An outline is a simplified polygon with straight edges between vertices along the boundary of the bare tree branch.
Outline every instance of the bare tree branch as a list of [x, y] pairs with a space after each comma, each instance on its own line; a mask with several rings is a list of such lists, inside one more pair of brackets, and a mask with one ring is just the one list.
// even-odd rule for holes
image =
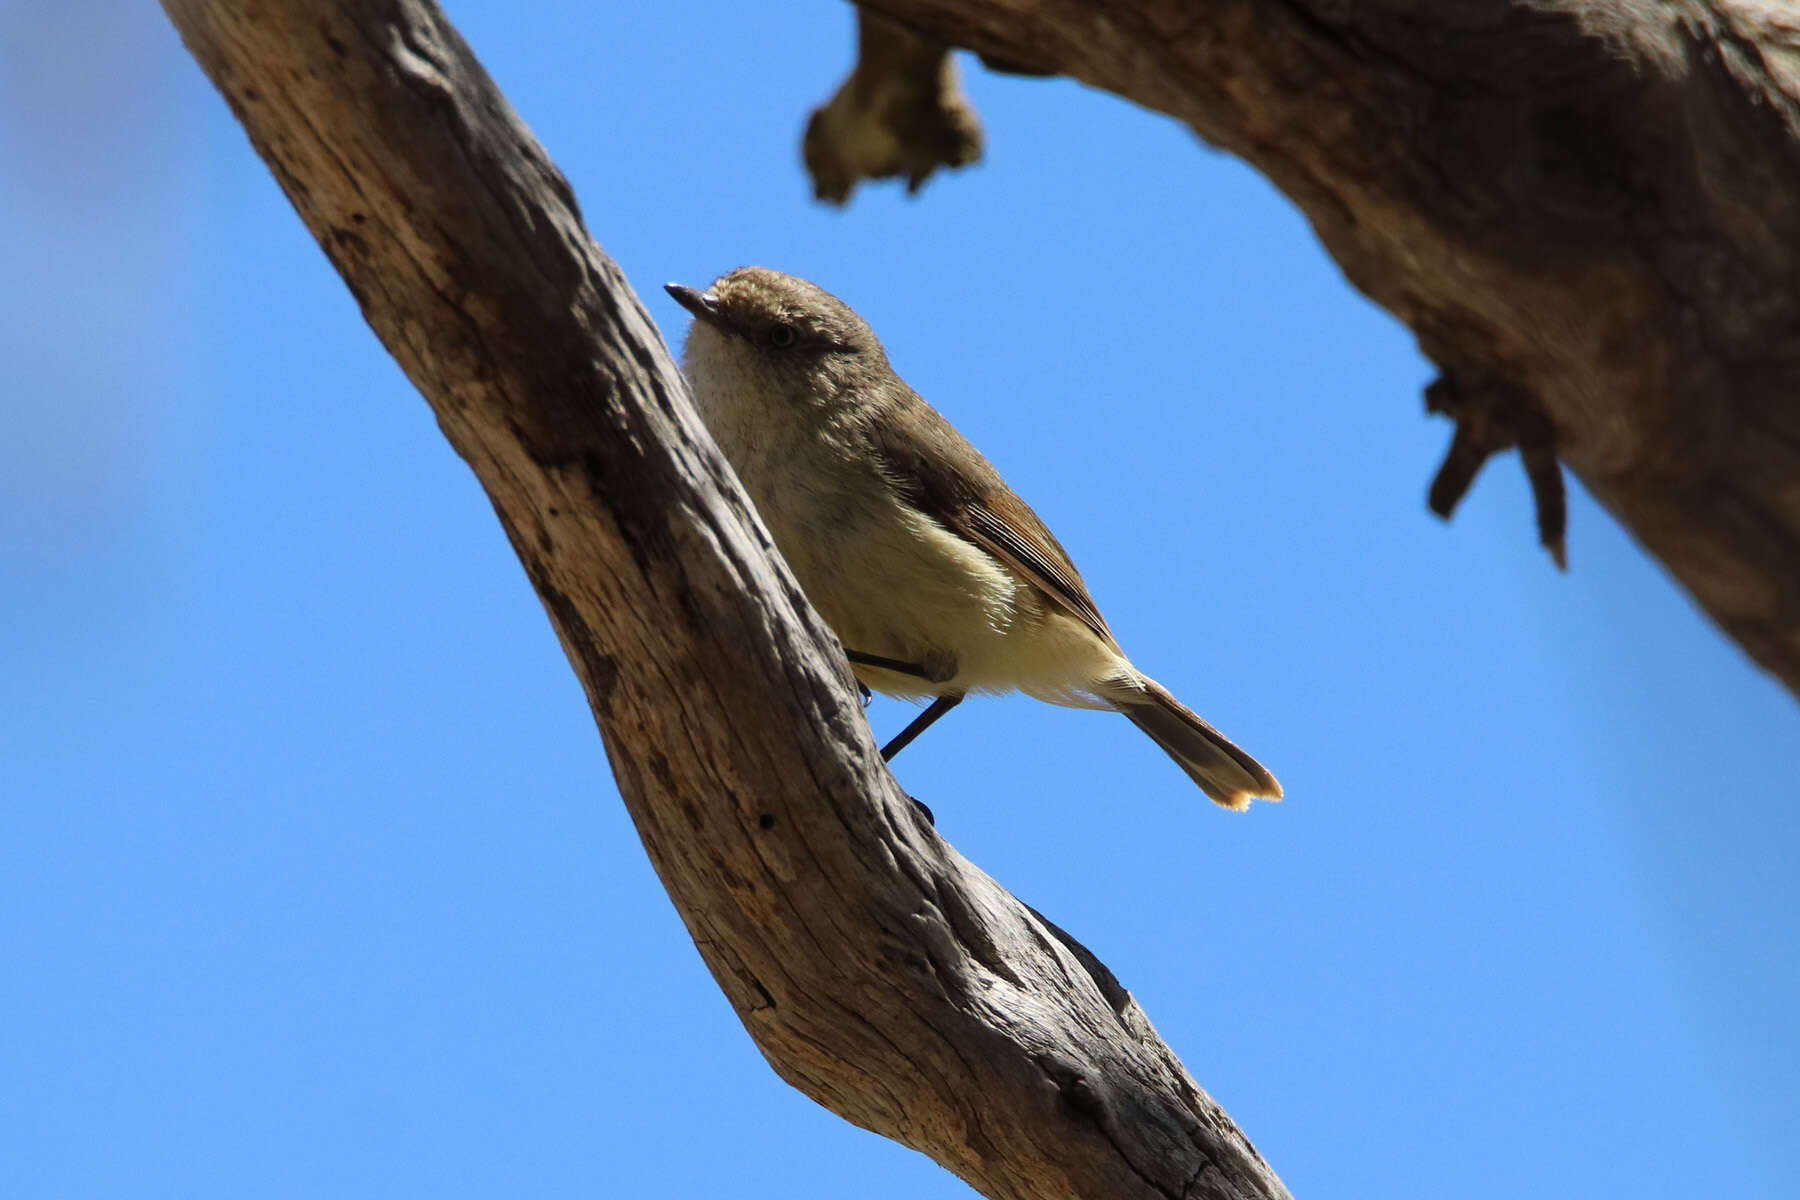
[[811, 113], [803, 139], [802, 154], [817, 198], [842, 206], [860, 180], [904, 176], [909, 192], [917, 192], [938, 167], [958, 168], [980, 159], [982, 140], [981, 127], [963, 92], [950, 49], [870, 10], [858, 8], [857, 65], [828, 103]]
[[942, 43], [975, 49], [986, 59], [1073, 77], [1168, 114], [1264, 171], [1304, 212], [1352, 282], [1410, 326], [1446, 379], [1505, 387], [1522, 427], [1465, 432], [1448, 470], [1472, 475], [1466, 455], [1495, 438], [1522, 446], [1540, 505], [1540, 533], [1556, 552], [1559, 456], [1753, 658], [1800, 694], [1800, 267], [1800, 18], [1790, 6], [1721, 0], [1523, 0], [1435, 3], [1323, 0], [873, 0], [871, 6]]
[[443, 431], [485, 488], [587, 691], [624, 797], [653, 862], [714, 976], [766, 1057], [785, 1079], [846, 1118], [925, 1152], [991, 1197], [1281, 1197], [1287, 1193], [1255, 1150], [1189, 1076], [1105, 967], [945, 845], [895, 786], [876, 755], [840, 654], [793, 584], [697, 418], [664, 345], [618, 271], [587, 236], [567, 185], [438, 10], [424, 0], [165, 0], [167, 12], [361, 305], [365, 317], [433, 407]]

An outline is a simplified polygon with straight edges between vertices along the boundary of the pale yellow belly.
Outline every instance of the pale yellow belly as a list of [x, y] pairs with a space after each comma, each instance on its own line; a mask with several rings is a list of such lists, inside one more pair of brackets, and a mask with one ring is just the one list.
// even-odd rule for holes
[[949, 693], [1022, 691], [1055, 703], [1107, 708], [1088, 695], [1097, 682], [1130, 673], [1129, 663], [1082, 622], [1050, 604], [1041, 592], [992, 556], [894, 499], [884, 498], [886, 510], [840, 513], [825, 529], [819, 517], [801, 517], [775, 501], [765, 513], [777, 542], [811, 601], [847, 649], [921, 666], [930, 679], [859, 665], [856, 672], [872, 690], [913, 698]]

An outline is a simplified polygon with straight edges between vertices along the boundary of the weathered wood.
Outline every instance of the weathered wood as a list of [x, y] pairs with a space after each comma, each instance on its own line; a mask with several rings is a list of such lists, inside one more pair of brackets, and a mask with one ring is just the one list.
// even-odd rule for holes
[[365, 317], [432, 406], [442, 429], [485, 488], [587, 692], [626, 802], [654, 865], [713, 974], [767, 1059], [784, 1078], [846, 1118], [925, 1152], [991, 1197], [1279, 1197], [1287, 1192], [1242, 1135], [1190, 1078], [1111, 974], [937, 838], [882, 767], [835, 645], [801, 597], [697, 419], [664, 344], [619, 272], [587, 236], [567, 185], [437, 9], [423, 0], [165, 0], [167, 12], [361, 305]]
[[830, 100], [810, 115], [802, 141], [802, 156], [814, 184], [814, 197], [842, 206], [859, 181], [904, 176], [909, 192], [917, 192], [939, 167], [959, 168], [980, 159], [982, 139], [980, 126], [961, 87], [950, 48], [867, 9], [858, 9], [857, 65]]
[[[1755, 660], [1800, 694], [1800, 130], [1800, 16], [1790, 4], [1580, 0], [1310, 0], [875, 0], [871, 6], [939, 41], [1047, 73], [1071, 76], [1170, 115], [1264, 171], [1303, 211], [1351, 281], [1413, 329], [1423, 350], [1465, 393], [1504, 391], [1533, 403], [1558, 456]], [[1534, 483], [1554, 501], [1540, 452]]]

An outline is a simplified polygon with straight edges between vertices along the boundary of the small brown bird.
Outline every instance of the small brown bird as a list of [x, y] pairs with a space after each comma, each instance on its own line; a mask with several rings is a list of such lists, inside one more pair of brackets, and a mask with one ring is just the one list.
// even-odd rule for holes
[[1132, 665], [1117, 644], [1063, 547], [982, 455], [895, 374], [876, 335], [850, 307], [810, 282], [766, 268], [744, 267], [720, 277], [705, 292], [671, 283], [666, 290], [694, 316], [683, 363], [704, 418], [811, 602], [840, 639], [858, 677], [874, 691], [934, 702], [882, 752], [889, 758], [970, 692], [1021, 691], [1052, 703], [1121, 712], [1158, 744], [1216, 803], [1241, 811], [1253, 798], [1280, 799], [1282, 787], [1266, 769]]

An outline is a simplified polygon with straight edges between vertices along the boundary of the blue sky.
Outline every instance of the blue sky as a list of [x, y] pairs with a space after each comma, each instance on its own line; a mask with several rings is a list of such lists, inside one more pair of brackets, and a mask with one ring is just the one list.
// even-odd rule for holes
[[[1349, 289], [1294, 210], [1253, 173], [1161, 118], [1071, 84], [967, 73], [990, 140], [988, 161], [908, 199], [893, 185], [863, 190], [846, 213], [813, 206], [797, 163], [801, 123], [849, 65], [848, 7], [460, 3], [450, 14], [576, 188], [590, 228], [673, 338], [684, 320], [658, 287], [757, 261], [815, 278], [870, 318], [899, 370], [984, 450], [1060, 535], [1132, 657], [1278, 772], [1290, 799], [1240, 816], [1216, 810], [1126, 721], [1015, 698], [968, 703], [898, 762], [956, 847], [1100, 954], [1300, 1197], [1779, 1196], [1800, 1168], [1797, 770], [1795, 702], [1743, 658], [1577, 487], [1566, 577], [1539, 551], [1517, 461], [1494, 462], [1450, 527], [1427, 515], [1422, 496], [1450, 433], [1418, 399], [1431, 372], [1403, 328]], [[0, 454], [0, 1185], [9, 1197], [520, 1195], [962, 1197], [968, 1189], [926, 1159], [845, 1124], [774, 1077], [709, 979], [626, 821], [579, 688], [483, 496], [152, 5], [0, 5], [0, 206], [8, 435]], [[913, 710], [877, 701], [877, 734], [894, 732]]]

